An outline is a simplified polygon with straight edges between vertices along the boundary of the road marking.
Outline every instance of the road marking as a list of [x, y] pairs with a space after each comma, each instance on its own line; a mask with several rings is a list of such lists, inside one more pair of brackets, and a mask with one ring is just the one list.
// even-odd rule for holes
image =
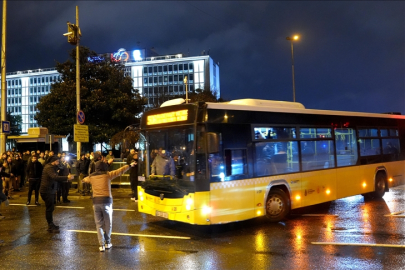
[[326, 242], [311, 242], [311, 244], [316, 245], [330, 245], [349, 246], [355, 246], [374, 247], [388, 247], [401, 248], [405, 248], [405, 245], [401, 245], [383, 244], [377, 244], [359, 243], [344, 243]]
[[401, 210], [403, 211], [393, 212], [395, 213], [391, 213], [388, 215], [384, 215], [386, 216], [390, 216], [400, 214], [405, 212], [405, 210]]
[[[155, 235], [136, 234], [120, 233], [114, 233], [113, 231], [112, 235], [129, 236], [144, 237], [157, 238], [161, 238], [178, 239], [183, 239], [187, 240], [191, 238], [189, 237], [173, 236]], [[83, 233], [91, 233], [96, 234], [97, 232], [98, 231], [93, 231], [75, 230], [67, 230], [67, 231]]]
[[19, 204], [8, 204], [11, 206], [22, 206], [31, 207], [35, 207], [38, 205], [33, 205]]
[[405, 215], [394, 215], [390, 217], [399, 218], [404, 218], [405, 216]]
[[329, 216], [334, 217], [338, 217], [338, 215], [332, 214], [333, 215], [325, 214], [304, 214], [301, 216], [311, 216], [309, 217], [314, 216], [323, 216], [328, 217]]
[[66, 206], [56, 206], [56, 208], [63, 208], [78, 209], [83, 209], [86, 207], [80, 207]]
[[128, 211], [132, 212], [136, 210], [126, 209], [113, 209], [113, 211]]

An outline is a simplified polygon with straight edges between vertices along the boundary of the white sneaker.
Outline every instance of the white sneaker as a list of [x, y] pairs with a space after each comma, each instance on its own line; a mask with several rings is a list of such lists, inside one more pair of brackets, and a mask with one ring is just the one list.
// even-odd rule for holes
[[105, 251], [105, 247], [104, 246], [100, 246], [99, 249], [100, 252], [104, 252]]
[[133, 201], [136, 201], [134, 197], [130, 199]]
[[109, 249], [113, 246], [112, 245], [110, 242], [109, 244], [105, 244], [105, 249]]

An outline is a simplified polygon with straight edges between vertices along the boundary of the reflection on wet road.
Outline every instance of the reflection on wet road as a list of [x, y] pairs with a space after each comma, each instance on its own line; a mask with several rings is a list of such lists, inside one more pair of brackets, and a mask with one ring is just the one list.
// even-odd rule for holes
[[58, 205], [55, 211], [55, 220], [61, 227], [61, 232], [57, 234], [47, 233], [44, 215], [45, 206], [27, 207], [24, 203], [24, 197], [16, 198], [9, 207], [1, 206], [0, 211], [6, 218], [0, 221], [0, 239], [4, 241], [0, 246], [1, 265], [3, 269], [25, 269], [29, 268], [48, 269], [239, 269], [403, 269], [405, 262], [405, 186], [393, 188], [380, 200], [366, 200], [361, 196], [355, 196], [294, 211], [288, 220], [274, 224], [269, 223], [265, 218], [208, 227], [187, 225], [141, 214], [136, 209], [136, 203], [130, 201], [128, 194], [115, 194], [113, 221], [113, 248], [103, 253], [98, 252], [98, 246], [93, 216], [91, 200], [85, 197], [72, 197], [69, 205]]

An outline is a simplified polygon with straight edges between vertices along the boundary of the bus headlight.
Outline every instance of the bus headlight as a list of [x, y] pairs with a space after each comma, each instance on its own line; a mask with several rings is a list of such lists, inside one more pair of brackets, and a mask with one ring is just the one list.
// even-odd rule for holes
[[202, 214], [207, 215], [211, 213], [211, 207], [207, 206], [203, 206], [202, 209]]

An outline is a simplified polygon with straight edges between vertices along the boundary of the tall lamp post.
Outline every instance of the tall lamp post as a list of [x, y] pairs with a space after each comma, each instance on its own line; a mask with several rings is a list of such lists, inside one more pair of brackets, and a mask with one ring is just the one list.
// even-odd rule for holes
[[[6, 72], [6, 29], [7, 1], [3, 0], [3, 4], [2, 25], [2, 34], [1, 57], [1, 121], [5, 121], [6, 119], [7, 105], [7, 95]], [[0, 131], [0, 152], [5, 152], [6, 150], [6, 146], [7, 134], [3, 132], [3, 127]]]
[[188, 88], [187, 90], [188, 79], [186, 75], [183, 80], [184, 83], [186, 88], [186, 104], [187, 104], [189, 100], [188, 97]]
[[293, 42], [298, 40], [299, 38], [299, 36], [297, 35], [292, 36], [294, 37], [286, 37], [286, 40], [289, 40], [291, 43], [291, 48], [292, 66], [292, 75], [293, 93], [293, 102], [297, 101], [296, 100], [295, 95], [295, 83], [294, 66], [294, 61], [293, 46]]

